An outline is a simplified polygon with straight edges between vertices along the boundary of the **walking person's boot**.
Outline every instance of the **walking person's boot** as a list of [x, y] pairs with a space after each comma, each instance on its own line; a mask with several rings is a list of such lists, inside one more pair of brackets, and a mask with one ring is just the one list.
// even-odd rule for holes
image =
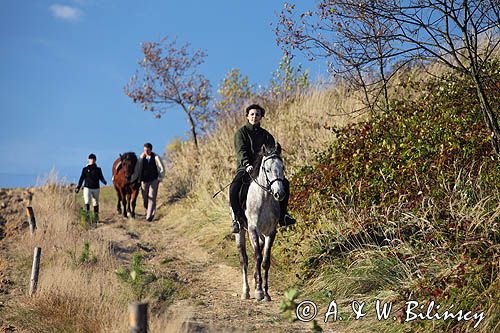
[[95, 205], [97, 206], [94, 206], [94, 221], [92, 222], [97, 223], [99, 222], [99, 205]]
[[90, 204], [85, 204], [85, 208], [84, 209], [85, 213], [84, 215], [85, 223], [89, 223], [90, 221]]

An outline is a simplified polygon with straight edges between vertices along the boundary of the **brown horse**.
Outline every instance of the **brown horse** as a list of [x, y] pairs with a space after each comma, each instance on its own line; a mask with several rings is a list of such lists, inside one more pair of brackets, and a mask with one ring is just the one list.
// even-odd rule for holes
[[123, 216], [128, 217], [128, 213], [130, 213], [131, 217], [135, 219], [135, 208], [140, 186], [139, 177], [132, 179], [136, 165], [138, 160], [136, 154], [132, 152], [128, 152], [120, 155], [120, 156], [113, 164], [112, 172], [113, 178], [113, 183], [118, 197], [117, 210], [120, 215], [122, 212], [121, 204], [123, 204]]

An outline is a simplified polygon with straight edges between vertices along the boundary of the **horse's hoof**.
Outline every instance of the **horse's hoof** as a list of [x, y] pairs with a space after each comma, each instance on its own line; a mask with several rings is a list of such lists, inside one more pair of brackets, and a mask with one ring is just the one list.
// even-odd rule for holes
[[250, 299], [250, 295], [249, 292], [245, 292], [247, 293], [243, 293], [241, 296], [241, 300], [245, 300]]
[[271, 302], [271, 297], [267, 294], [264, 295], [264, 300], [269, 302], [270, 300]]
[[263, 300], [264, 296], [262, 291], [255, 291], [255, 298], [258, 302], [259, 301]]

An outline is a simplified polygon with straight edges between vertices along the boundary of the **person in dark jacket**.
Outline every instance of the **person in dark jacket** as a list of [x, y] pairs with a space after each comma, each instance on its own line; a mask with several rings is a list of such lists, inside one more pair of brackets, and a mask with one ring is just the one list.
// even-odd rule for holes
[[78, 193], [83, 184], [84, 188], [83, 189], [83, 194], [85, 206], [85, 209], [88, 213], [90, 209], [90, 200], [92, 199], [94, 214], [96, 221], [98, 220], [99, 208], [99, 196], [100, 180], [105, 186], [107, 183], [103, 176], [101, 168], [96, 165], [96, 155], [91, 153], [88, 157], [88, 165], [82, 169], [82, 172], [77, 186], [74, 192]]
[[[250, 182], [249, 174], [253, 172], [253, 165], [263, 145], [270, 146], [275, 146], [275, 139], [268, 131], [261, 127], [260, 123], [265, 114], [265, 110], [258, 104], [252, 104], [246, 108], [246, 113], [247, 123], [243, 126], [235, 133], [234, 140], [235, 151], [237, 156], [237, 167], [236, 174], [231, 184], [229, 194], [231, 207], [234, 215], [234, 219], [232, 225], [232, 232], [237, 234], [240, 230], [240, 224], [244, 221], [245, 216], [240, 204], [239, 193], [244, 182]], [[292, 218], [287, 214], [287, 210], [289, 195], [289, 183], [286, 177], [284, 183], [286, 194], [284, 200], [280, 202], [281, 209], [280, 222], [280, 226], [288, 226], [296, 223], [296, 220]]]

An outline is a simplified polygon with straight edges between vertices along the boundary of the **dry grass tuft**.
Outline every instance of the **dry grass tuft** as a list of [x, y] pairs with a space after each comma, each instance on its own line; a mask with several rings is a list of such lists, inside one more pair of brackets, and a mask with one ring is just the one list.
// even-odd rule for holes
[[[128, 330], [128, 305], [135, 300], [132, 290], [118, 279], [116, 270], [125, 264], [112, 255], [110, 240], [103, 239], [95, 230], [87, 230], [80, 227], [77, 199], [71, 188], [59, 182], [57, 176], [53, 176], [48, 184], [36, 189], [32, 204], [37, 220], [37, 232], [33, 237], [27, 234], [21, 237], [15, 247], [13, 255], [18, 261], [19, 276], [29, 277], [34, 247], [42, 247], [41, 264], [38, 290], [33, 297], [24, 296], [19, 299], [17, 306], [8, 316], [17, 326], [29, 331], [39, 332], [123, 332]], [[151, 332], [186, 332], [185, 322], [189, 318], [190, 312], [175, 313], [172, 317], [165, 312], [155, 314], [151, 306], [149, 322]], [[26, 281], [26, 293], [28, 288], [28, 281]]]

